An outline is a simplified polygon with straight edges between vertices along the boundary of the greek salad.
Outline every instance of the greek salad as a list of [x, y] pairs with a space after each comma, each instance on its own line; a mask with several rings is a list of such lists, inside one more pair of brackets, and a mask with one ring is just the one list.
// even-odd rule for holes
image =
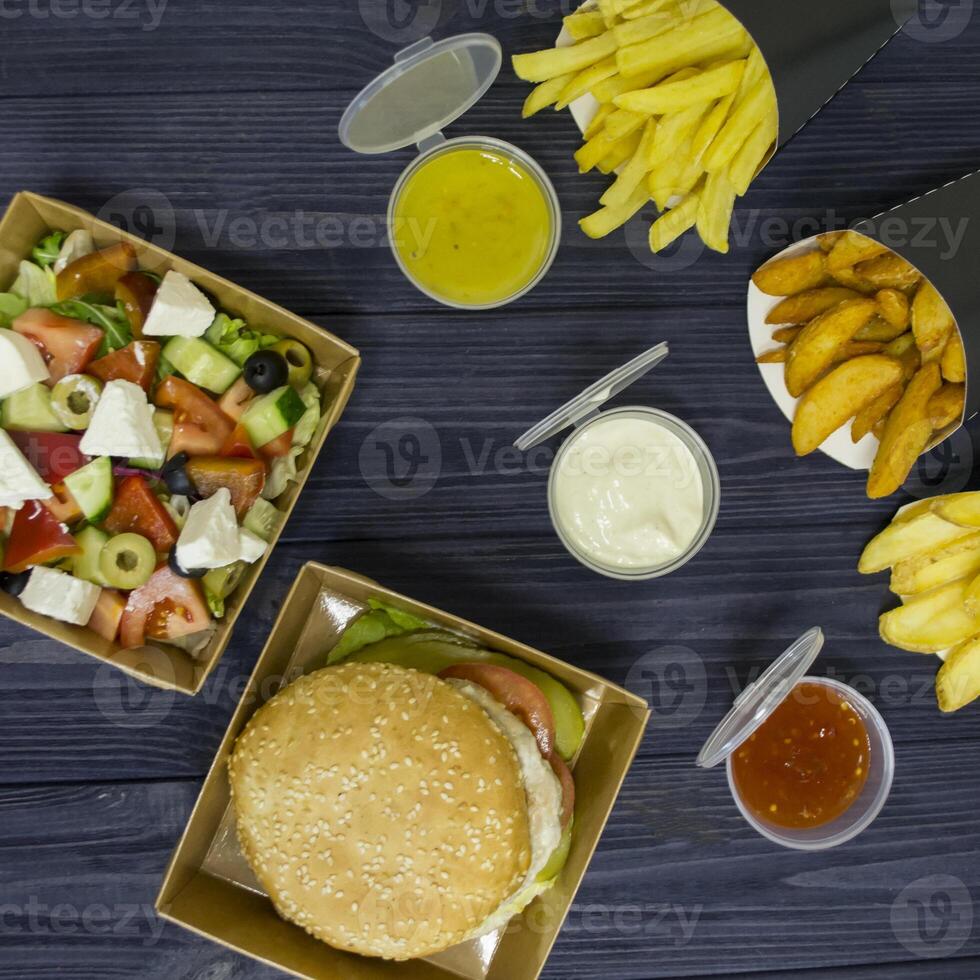
[[261, 558], [284, 516], [274, 504], [298, 475], [298, 458], [315, 434], [322, 413], [311, 352], [297, 340], [268, 334], [216, 308], [210, 297], [179, 271], [159, 275], [138, 268], [136, 249], [126, 241], [99, 249], [87, 231], [49, 233], [20, 264], [15, 282], [0, 297], [0, 587], [32, 611], [87, 628], [127, 649], [162, 640], [198, 654], [207, 644], [247, 566]]

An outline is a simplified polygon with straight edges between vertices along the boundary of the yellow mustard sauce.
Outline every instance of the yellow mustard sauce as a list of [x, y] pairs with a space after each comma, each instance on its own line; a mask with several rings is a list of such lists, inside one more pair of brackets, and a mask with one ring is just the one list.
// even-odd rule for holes
[[391, 231], [393, 244], [411, 277], [432, 294], [461, 305], [478, 306], [500, 302], [519, 292], [533, 280], [547, 259], [551, 244], [552, 220], [548, 202], [535, 177], [514, 159], [488, 148], [462, 148], [441, 152], [422, 164], [406, 181], [396, 200]]

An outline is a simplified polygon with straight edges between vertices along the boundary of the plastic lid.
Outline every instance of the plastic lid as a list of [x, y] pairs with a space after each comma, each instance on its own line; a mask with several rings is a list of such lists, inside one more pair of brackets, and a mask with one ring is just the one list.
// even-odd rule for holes
[[758, 729], [805, 675], [822, 649], [824, 637], [820, 627], [814, 627], [793, 643], [754, 683], [749, 685], [736, 699], [733, 707], [706, 742], [696, 762], [699, 767], [710, 768], [725, 760]]
[[668, 356], [669, 351], [667, 342], [661, 342], [595, 382], [574, 398], [567, 402], [517, 439], [514, 444], [518, 449], [525, 451], [547, 440], [570, 425], [574, 425], [594, 412], [601, 405], [634, 383]]
[[468, 33], [433, 42], [428, 36], [395, 55], [394, 64], [371, 82], [352, 100], [339, 123], [339, 137], [345, 145], [359, 153], [378, 154], [420, 144], [458, 118], [478, 101], [497, 77], [502, 63], [502, 51], [498, 40], [486, 33]]

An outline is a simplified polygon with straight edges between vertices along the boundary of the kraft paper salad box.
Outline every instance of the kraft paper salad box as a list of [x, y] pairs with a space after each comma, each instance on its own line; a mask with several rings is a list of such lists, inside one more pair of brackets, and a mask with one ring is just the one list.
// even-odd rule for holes
[[[651, 712], [644, 700], [598, 677], [506, 637], [396, 593], [351, 572], [310, 562], [301, 570], [283, 606], [217, 754], [163, 882], [156, 907], [162, 917], [207, 938], [307, 980], [377, 980], [396, 977], [426, 980], [462, 975], [475, 980], [534, 980], [539, 976], [569, 910], [643, 736]], [[324, 666], [328, 655], [348, 625], [373, 602], [413, 615], [494, 651], [517, 658], [552, 675], [570, 690], [585, 715], [585, 736], [571, 764], [577, 788], [573, 842], [568, 862], [555, 884], [499, 933], [460, 945], [433, 957], [397, 962], [362, 957], [331, 948], [280, 917], [242, 855], [237, 838], [227, 765], [236, 740], [260, 705], [299, 677]]]
[[148, 684], [191, 694], [197, 693], [225, 651], [238, 618], [295, 505], [327, 437], [340, 416], [350, 396], [360, 362], [358, 351], [327, 331], [233, 283], [68, 204], [29, 192], [18, 193], [12, 200], [0, 224], [0, 290], [7, 290], [17, 275], [20, 261], [31, 257], [32, 248], [49, 232], [88, 230], [97, 248], [128, 241], [137, 252], [138, 269], [151, 271], [161, 276], [171, 270], [183, 274], [209, 294], [216, 308], [243, 319], [253, 328], [300, 341], [312, 352], [316, 367], [311, 381], [321, 390], [321, 417], [311, 440], [296, 460], [297, 476], [274, 502], [283, 515], [272, 530], [263, 556], [248, 567], [237, 589], [227, 601], [224, 617], [218, 621], [214, 635], [203, 649], [192, 654], [166, 642], [127, 650], [87, 629], [31, 612], [17, 598], [0, 591], [0, 614], [118, 668]]
[[[870, 218], [854, 222], [850, 228], [882, 244], [915, 267], [937, 290], [951, 310], [963, 345], [966, 364], [964, 408], [961, 417], [935, 433], [927, 447], [927, 451], [943, 442], [980, 411], [980, 386], [970, 381], [980, 369], [980, 260], [980, 170], [960, 178]], [[880, 441], [870, 432], [854, 444], [847, 425], [827, 437], [819, 450], [850, 469], [867, 470], [874, 459]], [[747, 296], [747, 319], [752, 352], [757, 358], [773, 346], [773, 325], [766, 323], [766, 316], [781, 298], [765, 294], [750, 280]], [[758, 363], [759, 370], [774, 401], [788, 420], [793, 421], [797, 401], [786, 388], [783, 363]], [[795, 242], [769, 258], [768, 262], [818, 249], [818, 235]]]

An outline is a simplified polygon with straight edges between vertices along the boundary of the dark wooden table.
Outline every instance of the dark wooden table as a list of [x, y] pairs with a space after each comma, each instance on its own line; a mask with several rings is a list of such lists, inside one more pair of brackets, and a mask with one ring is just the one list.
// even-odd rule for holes
[[[937, 661], [887, 648], [878, 639], [875, 619], [888, 600], [883, 579], [857, 576], [856, 555], [900, 501], [866, 501], [861, 477], [820, 456], [793, 459], [786, 422], [770, 400], [750, 356], [743, 307], [747, 276], [796, 234], [880, 211], [980, 166], [980, 21], [969, 0], [925, 4], [947, 18], [898, 37], [774, 160], [739, 206], [734, 251], [641, 261], [645, 224], [593, 244], [575, 228], [604, 186], [599, 176], [577, 177], [571, 156], [578, 135], [566, 113], [519, 119], [526, 88], [509, 69], [450, 134], [486, 134], [516, 142], [536, 156], [555, 182], [567, 218], [560, 253], [544, 284], [504, 311], [467, 316], [434, 306], [402, 279], [384, 242], [383, 218], [390, 189], [412, 152], [360, 158], [338, 144], [335, 127], [348, 100], [402, 46], [425, 32], [490, 31], [509, 53], [550, 44], [560, 13], [553, 4], [382, 1], [4, 0], [0, 14], [0, 200], [25, 187], [101, 212], [333, 330], [363, 351], [360, 384], [238, 628], [232, 648], [200, 697], [189, 700], [130, 684], [100, 665], [6, 622], [0, 623], [0, 980], [246, 980], [280, 975], [153, 918], [156, 888], [242, 686], [291, 579], [309, 558], [346, 566], [630, 686], [652, 699], [654, 721], [546, 972], [549, 978], [705, 977], [924, 980], [980, 976], [980, 930], [973, 927], [973, 900], [980, 895], [980, 707], [941, 718], [930, 689]], [[675, 412], [700, 430], [718, 459], [724, 490], [718, 527], [699, 559], [668, 579], [637, 585], [600, 579], [570, 560], [549, 527], [543, 469], [526, 467], [506, 451], [515, 436], [590, 380], [662, 338], [671, 341], [671, 358], [628, 397]], [[814, 623], [828, 633], [820, 668], [871, 692], [895, 736], [897, 771], [892, 798], [871, 830], [838, 850], [816, 855], [778, 850], [740, 819], [720, 771], [700, 772], [693, 758], [741, 684]], [[974, 448], [965, 433], [911, 481], [915, 496], [968, 485]], [[417, 436], [425, 457], [405, 489], [393, 492], [377, 442], [388, 440], [401, 467], [404, 434]]]

